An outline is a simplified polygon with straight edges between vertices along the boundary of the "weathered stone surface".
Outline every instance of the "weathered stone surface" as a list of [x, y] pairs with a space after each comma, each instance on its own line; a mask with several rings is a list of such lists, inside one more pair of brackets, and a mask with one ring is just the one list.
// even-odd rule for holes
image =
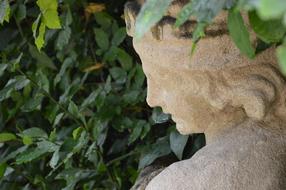
[[[146, 190], [171, 190], [175, 189], [204, 190], [286, 190], [286, 142], [285, 123], [286, 115], [285, 98], [286, 90], [285, 79], [279, 71], [273, 47], [258, 54], [256, 58], [251, 60], [242, 55], [228, 34], [226, 23], [226, 13], [222, 13], [215, 19], [214, 23], [207, 28], [206, 37], [198, 43], [194, 55], [190, 58], [190, 50], [192, 46], [191, 33], [195, 27], [192, 19], [178, 30], [171, 27], [175, 20], [173, 16], [178, 9], [182, 5], [182, 1], [175, 1], [161, 22], [156, 26], [139, 41], [134, 40], [133, 44], [141, 59], [143, 68], [147, 78], [147, 101], [150, 106], [161, 106], [165, 113], [172, 113], [172, 118], [176, 122], [178, 131], [183, 134], [200, 133], [206, 133], [207, 146], [200, 150], [191, 159], [175, 163], [165, 169], [149, 183]], [[133, 36], [136, 15], [140, 5], [126, 4], [126, 18], [128, 34]], [[253, 44], [256, 43], [255, 35], [251, 35]]]

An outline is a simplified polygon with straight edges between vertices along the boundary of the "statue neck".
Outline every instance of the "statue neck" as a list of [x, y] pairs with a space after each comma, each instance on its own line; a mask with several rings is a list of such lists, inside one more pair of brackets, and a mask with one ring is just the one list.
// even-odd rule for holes
[[244, 109], [238, 108], [240, 109], [236, 109], [232, 107], [227, 107], [229, 108], [224, 109], [219, 113], [217, 115], [209, 125], [207, 129], [205, 130], [206, 144], [210, 144], [210, 143], [218, 138], [220, 138], [221, 134], [225, 132], [224, 131], [232, 128], [247, 120], [247, 118], [248, 118], [243, 110]]

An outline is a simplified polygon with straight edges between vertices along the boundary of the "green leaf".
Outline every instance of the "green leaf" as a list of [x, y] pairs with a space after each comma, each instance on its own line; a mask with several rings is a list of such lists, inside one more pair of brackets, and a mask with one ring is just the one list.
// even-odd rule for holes
[[44, 141], [41, 141], [37, 143], [38, 149], [42, 150], [46, 152], [54, 152], [59, 149], [59, 145], [56, 144], [46, 140], [42, 140]]
[[57, 10], [58, 6], [58, 4], [57, 0], [38, 0], [37, 3], [38, 7], [39, 6], [44, 18], [44, 20], [45, 26], [46, 26], [51, 29], [57, 29], [61, 28], [60, 20], [58, 14]]
[[35, 43], [39, 51], [40, 51], [42, 47], [43, 47], [45, 42], [44, 39], [45, 37], [46, 27], [45, 25], [42, 21], [39, 28], [39, 33], [35, 40]]
[[26, 6], [23, 4], [19, 4], [17, 8], [16, 15], [15, 16], [18, 21], [21, 21], [26, 18], [27, 13], [26, 12]]
[[43, 95], [39, 94], [41, 95], [37, 94], [39, 95], [34, 96], [36, 97], [31, 98], [25, 102], [23, 106], [21, 108], [22, 111], [25, 112], [30, 112], [35, 110], [39, 108], [41, 104], [43, 99]]
[[59, 149], [54, 152], [52, 157], [49, 163], [50, 167], [54, 169], [55, 169], [56, 165], [58, 164], [59, 158]]
[[12, 92], [17, 90], [21, 90], [23, 88], [27, 85], [28, 85], [30, 81], [23, 76], [17, 76], [14, 78], [9, 80], [5, 86], [0, 92], [0, 102], [10, 97]]
[[46, 92], [49, 93], [49, 90], [50, 86], [48, 76], [47, 78], [46, 74], [44, 74], [42, 70], [38, 69], [40, 70], [37, 70], [36, 74], [36, 78], [38, 86]]
[[260, 39], [267, 43], [275, 43], [281, 41], [286, 32], [286, 28], [283, 25], [281, 20], [270, 20], [264, 21], [259, 18], [255, 11], [253, 11], [249, 13], [249, 21], [251, 25], [252, 28]]
[[152, 27], [162, 18], [168, 7], [171, 4], [172, 0], [147, 0], [143, 5], [136, 20], [135, 29], [135, 38], [138, 39], [142, 38], [146, 32], [148, 32], [150, 29]]
[[169, 154], [170, 153], [171, 153], [170, 145], [167, 137], [162, 137], [164, 138], [159, 138], [156, 142], [156, 143], [151, 146], [148, 151], [142, 154], [139, 163], [139, 169], [141, 169], [151, 164], [158, 158]]
[[184, 149], [188, 140], [189, 135], [182, 135], [177, 132], [178, 131], [173, 131], [172, 133], [171, 131], [170, 138], [170, 143], [171, 149], [180, 161], [181, 159], [182, 161], [183, 153]]
[[177, 16], [175, 24], [175, 27], [179, 27], [180, 26], [185, 22], [188, 20], [192, 13], [192, 9], [193, 5], [192, 2], [190, 2], [184, 6]]
[[286, 12], [286, 5], [285, 0], [261, 0], [256, 2], [259, 15], [264, 19], [270, 19], [281, 18]]
[[192, 10], [189, 11], [192, 11], [192, 15], [194, 15], [197, 19], [197, 21], [202, 22], [210, 23], [221, 10], [228, 5], [231, 0], [192, 0], [192, 5], [189, 5]]
[[104, 51], [106, 51], [108, 49], [109, 45], [109, 38], [105, 31], [101, 29], [97, 28], [95, 30], [94, 28], [95, 38], [96, 42], [99, 47], [100, 48]]
[[92, 122], [92, 132], [93, 138], [96, 142], [98, 146], [102, 146], [104, 143], [106, 139], [108, 130], [108, 123], [107, 121], [95, 120], [95, 118]]
[[0, 163], [0, 180], [3, 178], [8, 165], [5, 163]]
[[24, 145], [29, 145], [33, 144], [33, 139], [31, 137], [27, 136], [23, 136], [22, 140]]
[[81, 127], [76, 128], [75, 130], [73, 130], [72, 134], [74, 139], [76, 140], [79, 136], [83, 130], [83, 128]]
[[0, 3], [0, 24], [2, 24], [5, 22], [3, 21], [9, 22], [10, 11], [10, 7], [9, 2], [8, 0], [1, 0]]
[[8, 64], [0, 64], [0, 77], [3, 76], [4, 72], [8, 67]]
[[32, 128], [27, 129], [22, 132], [23, 135], [26, 136], [33, 138], [48, 138], [48, 135], [47, 134], [43, 129], [34, 127]]
[[240, 13], [234, 10], [230, 10], [229, 12], [228, 19], [228, 28], [232, 39], [238, 48], [240, 49], [241, 53], [245, 55], [250, 58], [254, 58], [255, 56], [255, 51], [250, 41], [250, 37], [246, 27], [244, 24], [243, 18], [242, 17]]
[[16, 140], [17, 138], [14, 134], [10, 133], [0, 133], [0, 143], [6, 142], [9, 141]]
[[56, 86], [58, 82], [59, 82], [66, 72], [67, 68], [71, 67], [73, 63], [73, 59], [69, 57], [65, 59], [58, 74], [56, 76], [54, 80], [54, 86]]
[[115, 79], [117, 83], [121, 84], [126, 82], [127, 76], [127, 72], [121, 68], [117, 67], [114, 67], [110, 69], [110, 73], [113, 78], [114, 79]]
[[39, 62], [39, 67], [47, 67], [51, 69], [55, 70], [57, 69], [53, 62], [49, 56], [47, 56], [47, 54], [43, 52], [39, 52], [36, 47], [29, 44], [29, 52], [32, 57], [37, 60], [38, 64]]
[[74, 116], [78, 117], [79, 115], [79, 110], [77, 105], [72, 101], [71, 100], [68, 107], [68, 111]]
[[139, 120], [134, 127], [129, 137], [128, 145], [129, 144], [130, 144], [136, 141], [140, 136], [144, 126], [146, 123], [147, 122], [143, 120]]
[[43, 12], [44, 22], [47, 27], [51, 29], [60, 29], [61, 27], [60, 21], [57, 10], [45, 10], [47, 11]]
[[99, 93], [99, 91], [93, 91], [83, 102], [81, 106], [81, 110], [82, 109], [88, 106], [93, 103], [94, 103], [94, 102], [97, 97]]
[[65, 27], [64, 30], [61, 30], [58, 36], [56, 43], [56, 49], [61, 50], [67, 45], [68, 45], [71, 35], [71, 31], [70, 27]]
[[55, 118], [53, 125], [53, 127], [57, 126], [63, 117], [64, 115], [64, 113], [59, 113]]
[[120, 48], [116, 48], [118, 49], [116, 50], [118, 55], [117, 55], [118, 57], [117, 58], [121, 65], [123, 69], [127, 71], [131, 69], [132, 67], [132, 57], [124, 50]]
[[23, 146], [19, 148], [12, 152], [8, 154], [9, 155], [5, 157], [2, 161], [3, 162], [5, 162], [11, 159], [13, 159], [19, 154], [26, 151], [28, 147], [29, 146]]
[[155, 124], [165, 123], [166, 122], [171, 118], [170, 114], [167, 114], [163, 113], [161, 108], [157, 107], [155, 108], [154, 108], [152, 112], [152, 116], [151, 117]]
[[37, 18], [33, 23], [32, 26], [32, 30], [34, 39], [38, 38], [37, 37], [38, 28], [41, 20], [41, 16], [43, 15], [39, 14]]
[[114, 46], [118, 46], [122, 43], [126, 36], [126, 29], [127, 28], [123, 27], [119, 29], [115, 32], [113, 37], [112, 40], [111, 44]]
[[277, 51], [277, 55], [279, 62], [280, 67], [283, 74], [286, 75], [286, 43], [283, 44], [285, 45], [280, 45], [282, 46], [278, 47]]
[[19, 165], [25, 163], [30, 162], [35, 159], [39, 158], [41, 156], [46, 153], [46, 150], [37, 148], [32, 148], [18, 155], [16, 159], [16, 164]]

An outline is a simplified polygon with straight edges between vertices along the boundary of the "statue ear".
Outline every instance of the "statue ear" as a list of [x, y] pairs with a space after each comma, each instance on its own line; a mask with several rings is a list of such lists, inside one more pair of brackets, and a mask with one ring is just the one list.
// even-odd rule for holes
[[264, 94], [258, 91], [247, 91], [249, 92], [245, 93], [244, 97], [241, 98], [241, 102], [246, 113], [248, 117], [259, 120], [262, 120], [264, 117], [266, 113], [269, 103]]

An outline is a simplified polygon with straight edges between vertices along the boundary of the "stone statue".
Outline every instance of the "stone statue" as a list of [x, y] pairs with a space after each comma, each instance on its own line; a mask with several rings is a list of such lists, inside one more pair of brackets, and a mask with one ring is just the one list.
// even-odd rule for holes
[[[191, 19], [179, 29], [174, 29], [173, 24], [175, 20], [175, 16], [185, 2], [181, 0], [173, 2], [164, 18], [148, 33], [140, 40], [133, 40], [134, 47], [141, 59], [144, 72], [147, 78], [147, 103], [151, 106], [161, 106], [164, 112], [170, 113], [177, 126], [177, 130], [182, 134], [205, 133], [207, 145], [196, 153], [191, 159], [174, 163], [162, 171], [148, 183], [146, 190], [286, 190], [286, 106], [286, 90], [285, 79], [280, 72], [278, 67], [274, 48], [269, 48], [259, 53], [255, 59], [251, 60], [242, 55], [229, 36], [226, 21], [226, 13], [222, 12], [206, 30], [206, 37], [199, 41], [193, 56], [189, 56], [192, 43], [191, 35], [196, 21]], [[133, 3], [126, 4], [125, 15], [129, 35], [133, 36], [136, 15], [140, 7], [140, 3]], [[251, 35], [252, 42], [256, 43], [255, 35]]]

